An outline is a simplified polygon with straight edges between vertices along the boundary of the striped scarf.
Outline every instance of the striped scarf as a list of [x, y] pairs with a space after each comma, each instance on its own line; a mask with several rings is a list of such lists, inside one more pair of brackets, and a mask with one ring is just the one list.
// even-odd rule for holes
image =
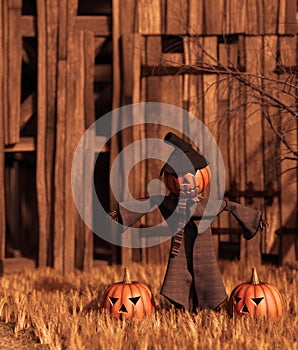
[[171, 248], [171, 256], [176, 257], [179, 253], [184, 233], [184, 230], [187, 223], [187, 214], [186, 216], [187, 208], [187, 204], [190, 202], [197, 202], [199, 198], [193, 198], [181, 197], [179, 201], [178, 210], [178, 216], [179, 218], [177, 232], [174, 237]]

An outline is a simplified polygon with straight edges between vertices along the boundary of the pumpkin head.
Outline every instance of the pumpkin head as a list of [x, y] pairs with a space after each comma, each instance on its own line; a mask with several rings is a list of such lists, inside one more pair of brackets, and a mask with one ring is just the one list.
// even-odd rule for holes
[[164, 172], [165, 183], [168, 189], [172, 192], [177, 195], [181, 195], [189, 197], [193, 197], [204, 191], [210, 182], [210, 169], [208, 165], [202, 169], [198, 169], [194, 175], [189, 172], [178, 176], [175, 174], [167, 172]]
[[264, 317], [268, 316], [274, 318], [281, 317], [283, 310], [283, 303], [282, 298], [278, 290], [272, 285], [268, 283], [260, 282], [255, 268], [253, 267], [251, 281], [249, 282], [243, 283], [234, 288], [229, 299], [229, 310], [231, 315], [240, 315], [238, 316], [248, 315], [256, 317]]
[[105, 292], [101, 303], [101, 307], [105, 309], [110, 311], [110, 313], [118, 319], [124, 320], [125, 319], [129, 319], [135, 316], [140, 320], [142, 320], [144, 316], [151, 314], [154, 308], [154, 303], [151, 291], [145, 284], [138, 282], [130, 280], [129, 272], [126, 267], [124, 270], [124, 277], [123, 281], [115, 283], [109, 286]]

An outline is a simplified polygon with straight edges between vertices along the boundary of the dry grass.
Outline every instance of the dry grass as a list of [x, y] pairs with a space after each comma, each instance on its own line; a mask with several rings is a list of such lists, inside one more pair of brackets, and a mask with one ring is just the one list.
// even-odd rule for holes
[[[260, 279], [273, 284], [280, 290], [285, 302], [285, 310], [283, 318], [279, 320], [258, 320], [247, 318], [230, 318], [224, 309], [217, 312], [206, 310], [193, 314], [176, 311], [158, 294], [165, 270], [165, 266], [143, 266], [136, 264], [130, 266], [131, 278], [149, 284], [155, 297], [156, 313], [139, 323], [134, 321], [126, 322], [117, 321], [99, 310], [99, 301], [107, 285], [122, 279], [122, 268], [118, 266], [95, 268], [90, 273], [78, 272], [73, 275], [64, 277], [60, 276], [50, 269], [44, 270], [28, 271], [24, 273], [5, 276], [1, 278], [0, 302], [0, 320], [15, 324], [14, 331], [16, 337], [27, 329], [33, 329], [42, 344], [48, 344], [50, 349], [163, 349], [180, 349], [221, 349], [263, 349], [298, 349], [298, 330], [297, 269], [288, 267], [281, 268], [265, 265], [259, 269]], [[228, 293], [238, 284], [244, 280], [249, 280], [250, 268], [244, 268], [237, 262], [220, 263], [224, 282]]]

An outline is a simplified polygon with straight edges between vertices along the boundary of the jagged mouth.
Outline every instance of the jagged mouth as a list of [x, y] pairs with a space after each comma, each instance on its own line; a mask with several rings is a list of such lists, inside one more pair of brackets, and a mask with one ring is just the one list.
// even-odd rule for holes
[[180, 187], [180, 195], [189, 196], [197, 196], [199, 193], [199, 186], [195, 185], [197, 186], [191, 187], [186, 187], [182, 185]]

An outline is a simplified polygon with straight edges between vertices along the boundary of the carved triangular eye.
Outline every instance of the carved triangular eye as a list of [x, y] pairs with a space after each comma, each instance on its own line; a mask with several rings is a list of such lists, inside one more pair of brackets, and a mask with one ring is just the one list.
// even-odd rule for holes
[[110, 302], [112, 306], [120, 299], [118, 298], [112, 297], [108, 297]]
[[118, 312], [121, 313], [128, 313], [128, 312], [124, 304], [122, 304], [122, 305]]
[[249, 313], [249, 311], [245, 303], [243, 307], [241, 310], [242, 313]]
[[190, 184], [190, 183], [186, 178], [185, 176], [183, 179], [182, 185], [183, 184]]
[[239, 302], [242, 298], [241, 298], [237, 296], [235, 296], [234, 299], [237, 305]]
[[261, 297], [257, 298], [251, 298], [251, 299], [256, 305], [260, 305], [259, 304], [264, 298], [265, 297]]
[[136, 296], [138, 297], [133, 297], [129, 298], [130, 302], [134, 305], [136, 305], [140, 298], [140, 296]]

